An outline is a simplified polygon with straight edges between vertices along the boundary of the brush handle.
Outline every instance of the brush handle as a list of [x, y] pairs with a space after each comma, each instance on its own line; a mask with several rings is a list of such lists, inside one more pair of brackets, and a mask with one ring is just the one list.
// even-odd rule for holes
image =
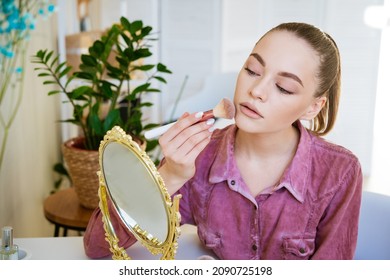
[[155, 138], [165, 133], [169, 128], [173, 126], [176, 122], [172, 122], [162, 126], [146, 131], [144, 135], [146, 139], [150, 140], [151, 139]]

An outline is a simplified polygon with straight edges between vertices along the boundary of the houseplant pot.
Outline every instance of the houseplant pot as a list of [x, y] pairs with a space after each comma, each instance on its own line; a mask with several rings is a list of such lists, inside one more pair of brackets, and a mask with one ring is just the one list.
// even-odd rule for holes
[[[160, 124], [147, 123], [143, 115], [143, 108], [153, 106], [151, 102], [143, 102], [143, 96], [147, 93], [157, 93], [161, 90], [155, 85], [166, 82], [162, 75], [172, 73], [163, 63], [146, 64], [146, 58], [152, 55], [149, 43], [155, 41], [151, 26], [144, 26], [142, 21], [129, 22], [126, 18], [121, 17], [120, 22], [112, 25], [100, 38], [94, 41], [87, 54], [81, 54], [81, 63], [78, 71], [73, 72], [72, 66], [60, 61], [59, 55], [55, 56], [53, 51], [39, 50], [33, 58], [32, 62], [40, 66], [34, 69], [39, 72], [38, 76], [45, 79], [44, 84], [55, 84], [58, 88], [50, 91], [47, 95], [64, 94], [73, 108], [72, 118], [62, 121], [77, 125], [81, 132], [79, 140], [71, 139], [63, 147], [65, 165], [70, 169], [74, 166], [77, 171], [69, 170], [70, 176], [78, 194], [82, 205], [88, 208], [95, 207], [97, 198], [98, 180], [96, 173], [99, 169], [98, 162], [98, 148], [105, 134], [112, 128], [118, 125], [135, 139], [138, 139], [146, 144], [145, 151], [150, 154], [158, 144], [158, 140], [146, 140], [142, 132]], [[68, 160], [66, 155], [71, 154], [70, 143], [77, 143], [77, 153]], [[83, 169], [93, 166], [91, 174], [77, 176], [82, 178], [74, 178], [75, 174], [81, 173]], [[80, 163], [81, 155], [87, 155], [87, 163]], [[92, 193], [92, 198], [83, 198], [79, 195]], [[140, 77], [134, 84], [130, 81], [135, 77]], [[91, 190], [81, 190], [85, 187], [92, 185]]]
[[84, 208], [93, 209], [97, 207], [99, 202], [98, 192], [99, 182], [97, 172], [99, 169], [99, 155], [97, 150], [89, 150], [85, 149], [84, 144], [85, 139], [82, 137], [78, 137], [67, 140], [62, 146], [63, 157], [72, 181], [72, 187], [74, 187], [80, 203]]

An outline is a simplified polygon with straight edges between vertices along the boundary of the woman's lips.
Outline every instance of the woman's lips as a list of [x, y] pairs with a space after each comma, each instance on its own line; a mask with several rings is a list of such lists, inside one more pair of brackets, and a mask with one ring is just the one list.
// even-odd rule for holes
[[240, 103], [240, 111], [245, 115], [248, 117], [255, 119], [264, 118], [262, 114], [251, 104], [247, 102], [243, 102], [245, 103]]

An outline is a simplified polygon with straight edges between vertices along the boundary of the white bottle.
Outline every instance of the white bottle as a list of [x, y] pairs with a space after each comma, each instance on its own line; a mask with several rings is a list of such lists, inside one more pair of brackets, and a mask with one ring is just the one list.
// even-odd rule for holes
[[13, 228], [9, 226], [6, 226], [2, 228], [2, 242], [0, 250], [0, 260], [17, 260], [19, 259], [18, 254], [18, 246], [14, 244], [13, 243]]

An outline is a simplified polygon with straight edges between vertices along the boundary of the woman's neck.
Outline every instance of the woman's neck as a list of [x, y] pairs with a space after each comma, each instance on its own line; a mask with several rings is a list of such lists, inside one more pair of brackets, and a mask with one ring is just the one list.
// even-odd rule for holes
[[294, 157], [299, 141], [299, 131], [294, 125], [288, 128], [283, 130], [270, 133], [248, 133], [239, 129], [237, 131], [235, 146], [235, 150], [236, 156], [242, 156], [246, 158], [255, 160], [258, 159], [266, 160], [281, 157]]

